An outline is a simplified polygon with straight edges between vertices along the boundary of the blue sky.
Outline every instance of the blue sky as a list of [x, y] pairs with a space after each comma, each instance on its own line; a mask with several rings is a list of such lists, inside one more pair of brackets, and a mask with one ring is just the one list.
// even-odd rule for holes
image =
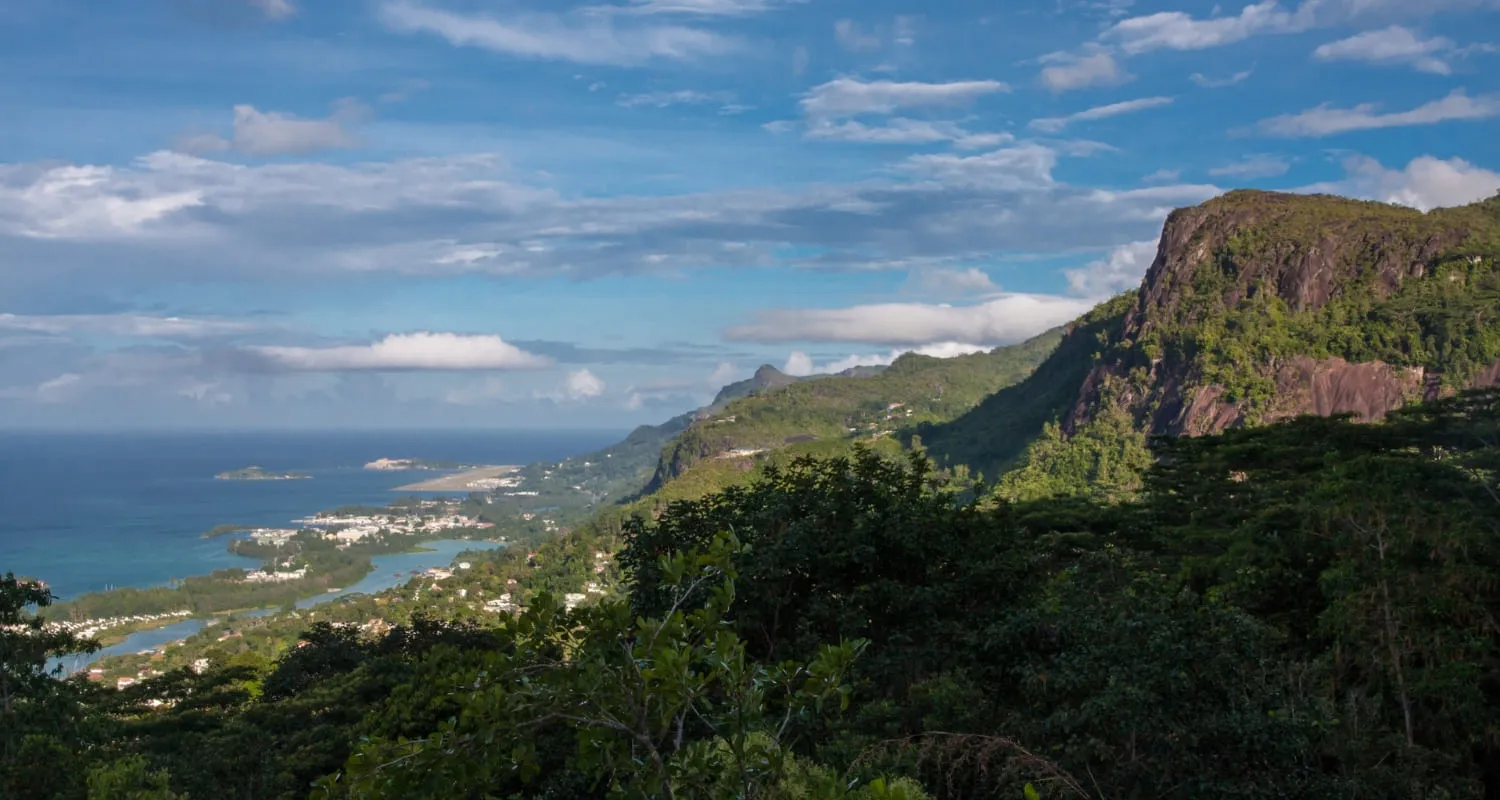
[[1270, 0], [1248, 5], [1180, 0], [1021, 0], [1017, 3], [820, 0], [11, 0], [0, 2], [0, 427], [155, 427], [613, 427], [660, 420], [697, 405], [764, 362], [802, 372], [884, 362], [907, 350], [948, 355], [1009, 343], [1063, 322], [1142, 278], [1166, 213], [1236, 187], [1332, 192], [1433, 209], [1500, 192], [1500, 0]]

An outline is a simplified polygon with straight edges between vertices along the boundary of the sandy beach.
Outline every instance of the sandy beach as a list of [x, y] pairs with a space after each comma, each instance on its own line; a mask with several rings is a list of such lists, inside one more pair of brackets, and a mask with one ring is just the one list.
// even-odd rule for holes
[[469, 485], [480, 480], [496, 478], [512, 473], [520, 469], [519, 466], [507, 465], [505, 466], [487, 466], [416, 483], [395, 487], [394, 491], [432, 491], [455, 492], [474, 490], [478, 491], [488, 487], [474, 487]]

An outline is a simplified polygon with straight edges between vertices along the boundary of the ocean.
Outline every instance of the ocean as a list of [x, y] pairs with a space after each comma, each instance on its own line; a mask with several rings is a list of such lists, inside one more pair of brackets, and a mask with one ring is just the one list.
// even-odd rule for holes
[[[290, 527], [291, 520], [343, 505], [386, 503], [402, 495], [392, 488], [423, 479], [431, 473], [368, 471], [361, 466], [378, 458], [414, 458], [483, 464], [519, 464], [563, 458], [603, 447], [624, 437], [620, 431], [298, 432], [234, 433], [62, 433], [0, 432], [0, 571], [43, 579], [61, 599], [111, 587], [160, 585], [171, 580], [255, 563], [228, 553], [224, 539], [203, 540], [202, 533], [219, 524]], [[311, 474], [310, 480], [266, 481], [215, 481], [215, 473], [252, 466]]]

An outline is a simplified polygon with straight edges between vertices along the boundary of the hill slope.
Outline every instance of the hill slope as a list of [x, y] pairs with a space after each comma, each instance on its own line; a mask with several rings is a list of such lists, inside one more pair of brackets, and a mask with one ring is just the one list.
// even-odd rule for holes
[[880, 373], [866, 377], [838, 376], [791, 383], [726, 404], [688, 427], [665, 447], [647, 492], [654, 492], [699, 465], [711, 461], [747, 461], [768, 452], [788, 448], [811, 453], [843, 448], [855, 440], [881, 439], [913, 425], [951, 420], [967, 411], [991, 393], [1022, 380], [1056, 348], [1064, 333], [1060, 328], [1016, 345], [946, 360], [906, 353]]
[[1106, 303], [1071, 327], [1061, 346], [1026, 382], [1001, 392], [951, 423], [918, 430], [938, 459], [971, 464], [992, 475], [1012, 465], [1024, 468], [1006, 479], [1018, 496], [1068, 485], [1110, 486], [1128, 491], [1130, 480], [1109, 474], [1142, 466], [1147, 435], [1200, 435], [1302, 415], [1351, 414], [1372, 420], [1411, 402], [1448, 395], [1461, 388], [1495, 385], [1500, 376], [1500, 199], [1425, 213], [1402, 207], [1330, 197], [1239, 191], [1169, 215], [1156, 258], [1139, 290]]

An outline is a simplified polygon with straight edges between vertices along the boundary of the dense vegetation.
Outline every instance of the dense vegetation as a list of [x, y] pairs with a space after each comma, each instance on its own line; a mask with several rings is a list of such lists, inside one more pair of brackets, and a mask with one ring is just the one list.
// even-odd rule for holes
[[[514, 527], [522, 510], [541, 512], [525, 545], [467, 557], [472, 569], [304, 612], [225, 622], [164, 653], [110, 658], [108, 675], [142, 678], [121, 691], [42, 675], [48, 657], [91, 646], [37, 620], [53, 598], [33, 583], [0, 581], [0, 796], [23, 798], [945, 798], [1500, 798], [1500, 390], [1469, 392], [1398, 411], [1379, 424], [1303, 416], [1277, 372], [1295, 359], [1370, 361], [1427, 372], [1403, 398], [1452, 394], [1500, 362], [1500, 200], [1424, 215], [1387, 205], [1235, 192], [1169, 221], [1164, 252], [1143, 290], [1113, 299], [1069, 327], [1016, 347], [945, 361], [908, 356], [879, 371], [798, 381], [765, 369], [698, 412], [638, 431], [611, 449], [523, 471], [527, 492], [472, 498], [466, 510]], [[1195, 438], [1150, 438], [1165, 413], [1207, 386], [1241, 413], [1226, 433]]]
[[[488, 624], [409, 619], [383, 635], [316, 623], [278, 660], [228, 654], [204, 675], [178, 670], [117, 693], [74, 682], [38, 681], [37, 638], [5, 647], [6, 797], [103, 797], [87, 777], [196, 797], [918, 797], [1021, 797], [1027, 783], [1040, 798], [1485, 797], [1500, 789], [1499, 540], [1500, 392], [1470, 394], [1399, 413], [1379, 426], [1316, 417], [1213, 437], [1153, 441], [1156, 460], [1133, 500], [1110, 503], [1081, 498], [1023, 502], [957, 496], [920, 453], [898, 462], [868, 453], [772, 468], [751, 483], [623, 522], [626, 595], [569, 612], [540, 592], [519, 616]], [[11, 622], [28, 599], [7, 590]]]

